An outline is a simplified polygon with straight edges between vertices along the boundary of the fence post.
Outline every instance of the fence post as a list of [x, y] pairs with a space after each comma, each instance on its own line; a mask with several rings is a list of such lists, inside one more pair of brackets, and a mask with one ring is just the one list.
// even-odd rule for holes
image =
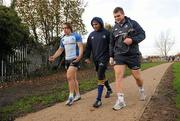
[[4, 69], [3, 64], [3, 58], [1, 61], [1, 82], [3, 82], [3, 74], [4, 76], [3, 71], [3, 67]]
[[27, 77], [28, 73], [28, 72], [27, 68], [28, 70], [27, 55], [27, 46], [23, 47], [21, 47], [13, 54], [15, 55], [7, 55], [5, 60], [8, 60], [6, 61], [2, 60], [4, 59], [0, 59], [0, 83], [6, 82], [4, 81], [7, 80], [9, 81], [18, 79], [20, 77], [22, 78]]

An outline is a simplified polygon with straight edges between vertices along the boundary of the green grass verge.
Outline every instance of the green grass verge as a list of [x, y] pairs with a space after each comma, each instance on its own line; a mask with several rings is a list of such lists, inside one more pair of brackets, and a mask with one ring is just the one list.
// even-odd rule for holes
[[[176, 106], [179, 110], [180, 108], [180, 62], [177, 62], [173, 64], [173, 75], [174, 73], [173, 87], [175, 88], [176, 92]], [[180, 113], [177, 120], [178, 121], [180, 121]]]
[[[0, 108], [0, 117], [1, 121], [5, 121], [18, 116], [18, 115], [36, 111], [38, 109], [39, 109], [50, 106], [58, 102], [61, 102], [66, 100], [68, 96], [68, 85], [67, 83], [63, 83], [65, 84], [63, 85], [57, 89], [52, 90], [52, 91], [47, 94], [39, 95], [28, 96], [20, 99], [13, 103], [13, 104]], [[84, 93], [91, 90], [96, 88], [97, 86], [97, 82], [94, 80], [97, 80], [97, 77], [93, 76], [89, 76], [85, 79], [81, 80], [79, 80], [79, 84], [81, 92], [82, 93]], [[142, 70], [155, 66], [156, 66], [163, 63], [161, 62], [158, 62], [154, 63], [143, 63], [141, 68]], [[108, 72], [107, 70], [106, 76], [112, 83], [114, 79], [114, 72], [110, 70]], [[127, 68], [125, 75], [126, 76], [130, 74], [130, 70], [128, 69]], [[179, 95], [179, 99], [180, 101], [180, 97]], [[180, 108], [180, 103], [179, 106]]]

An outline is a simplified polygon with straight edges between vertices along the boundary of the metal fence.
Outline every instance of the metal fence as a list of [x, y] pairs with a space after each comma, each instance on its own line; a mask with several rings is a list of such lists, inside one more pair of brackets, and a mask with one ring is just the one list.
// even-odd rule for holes
[[28, 61], [27, 58], [27, 47], [21, 47], [18, 49], [16, 49], [14, 55], [7, 55], [4, 59], [0, 60], [0, 81], [1, 83], [7, 81], [16, 80], [22, 77], [27, 76]]

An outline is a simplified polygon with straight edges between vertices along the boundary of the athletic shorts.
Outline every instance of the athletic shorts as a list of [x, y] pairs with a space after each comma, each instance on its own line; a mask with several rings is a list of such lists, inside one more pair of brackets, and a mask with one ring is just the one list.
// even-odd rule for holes
[[65, 60], [65, 68], [68, 69], [70, 67], [68, 66], [73, 66], [77, 68], [78, 70], [80, 67], [80, 62], [72, 62], [76, 59], [71, 59], [73, 60]]
[[139, 55], [132, 55], [128, 56], [122, 55], [117, 55], [114, 57], [115, 65], [127, 65], [130, 69], [135, 70], [140, 69], [141, 63], [141, 56]]

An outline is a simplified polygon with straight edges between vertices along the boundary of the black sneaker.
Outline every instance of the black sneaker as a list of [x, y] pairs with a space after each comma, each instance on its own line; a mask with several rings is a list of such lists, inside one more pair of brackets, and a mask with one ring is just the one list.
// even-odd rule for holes
[[105, 97], [105, 98], [109, 98], [110, 96], [111, 93], [112, 95], [112, 90], [108, 91], [107, 90]]
[[102, 104], [103, 103], [99, 100], [95, 100], [97, 101], [93, 104], [93, 107], [97, 108], [101, 106]]

